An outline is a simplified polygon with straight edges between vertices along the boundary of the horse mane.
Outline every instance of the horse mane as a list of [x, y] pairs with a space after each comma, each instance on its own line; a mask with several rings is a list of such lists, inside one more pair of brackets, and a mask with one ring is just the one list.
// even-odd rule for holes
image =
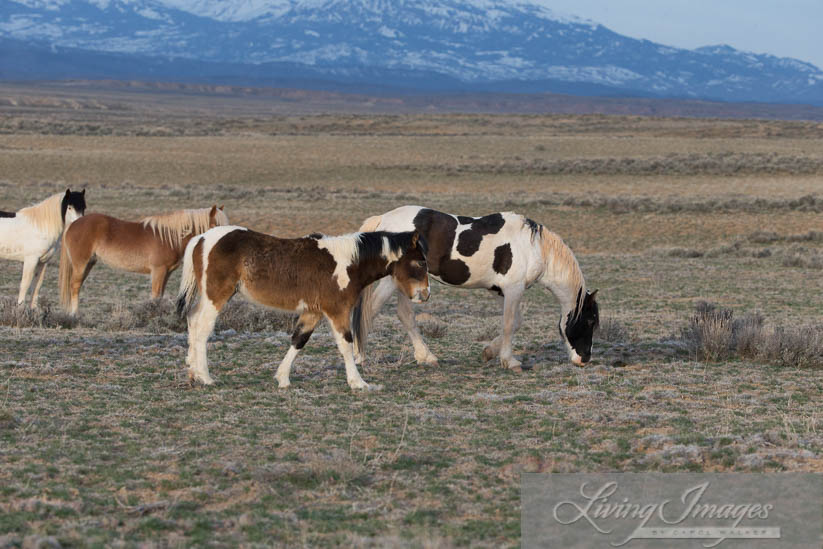
[[35, 227], [52, 235], [58, 235], [62, 232], [64, 223], [62, 212], [62, 203], [65, 193], [57, 193], [36, 204], [19, 210], [18, 214], [29, 220]]
[[581, 313], [583, 302], [582, 296], [586, 294], [585, 281], [578, 262], [571, 249], [565, 243], [560, 236], [535, 222], [524, 218], [524, 228], [528, 228], [532, 235], [532, 240], [538, 237], [542, 255], [546, 263], [546, 270], [557, 282], [565, 285], [571, 291], [570, 299], [576, 299], [572, 317], [576, 318]]
[[[317, 240], [336, 257], [346, 258], [352, 263], [357, 263], [379, 257], [392, 261], [398, 260], [410, 246], [412, 236], [412, 232], [395, 233], [382, 231], [374, 232], [358, 232], [335, 236], [328, 236], [315, 233], [307, 237]], [[426, 244], [422, 238], [417, 241], [423, 247], [424, 253]]]
[[[180, 249], [184, 238], [189, 235], [201, 234], [209, 229], [211, 208], [204, 208], [200, 209], [187, 209], [145, 217], [141, 221], [144, 227], [151, 229], [161, 240], [176, 249]], [[216, 208], [216, 221], [218, 225], [228, 225], [228, 218], [222, 210]]]
[[[370, 259], [378, 256], [393, 261], [398, 260], [411, 245], [412, 237], [412, 232], [400, 232], [374, 231], [360, 233], [358, 256], [364, 259]], [[418, 237], [418, 244], [420, 245], [424, 255], [427, 253], [427, 246], [424, 239]]]

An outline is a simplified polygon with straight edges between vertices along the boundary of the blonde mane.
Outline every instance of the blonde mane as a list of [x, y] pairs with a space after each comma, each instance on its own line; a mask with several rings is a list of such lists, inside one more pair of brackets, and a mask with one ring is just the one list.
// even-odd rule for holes
[[[585, 281], [577, 260], [573, 253], [560, 236], [540, 225], [538, 235], [540, 242], [542, 256], [546, 263], [546, 271], [557, 281], [563, 283], [573, 292], [572, 299], [580, 292], [585, 296], [586, 292]], [[574, 307], [574, 317], [578, 316], [583, 305], [580, 299]]]
[[59, 235], [62, 231], [64, 222], [61, 211], [62, 207], [62, 203], [65, 193], [57, 193], [34, 205], [19, 210], [18, 214], [26, 218], [37, 228], [48, 233], [53, 236]]
[[[146, 217], [141, 220], [143, 226], [152, 230], [161, 240], [176, 249], [182, 248], [183, 239], [187, 236], [201, 234], [209, 229], [211, 207], [201, 209], [187, 209]], [[216, 209], [215, 222], [219, 225], [228, 225], [229, 221], [225, 213], [221, 209]]]

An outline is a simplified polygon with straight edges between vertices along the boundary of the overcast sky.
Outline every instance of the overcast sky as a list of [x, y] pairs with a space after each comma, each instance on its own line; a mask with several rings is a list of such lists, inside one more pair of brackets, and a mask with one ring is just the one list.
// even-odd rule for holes
[[823, 0], [541, 0], [544, 4], [555, 10], [595, 21], [618, 33], [636, 38], [645, 38], [658, 43], [689, 49], [707, 45], [727, 44], [737, 49], [759, 53], [769, 53], [783, 57], [791, 57], [810, 62], [823, 69]]

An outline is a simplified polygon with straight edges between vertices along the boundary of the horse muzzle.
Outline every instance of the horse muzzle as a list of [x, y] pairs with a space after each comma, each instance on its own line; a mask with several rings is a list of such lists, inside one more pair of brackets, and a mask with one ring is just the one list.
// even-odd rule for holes
[[579, 367], [584, 367], [589, 361], [591, 357], [587, 356], [581, 357], [577, 352], [573, 352], [571, 358], [571, 362], [575, 365]]
[[430, 291], [428, 287], [421, 290], [416, 290], [414, 297], [410, 300], [414, 303], [424, 303], [429, 299], [430, 295]]

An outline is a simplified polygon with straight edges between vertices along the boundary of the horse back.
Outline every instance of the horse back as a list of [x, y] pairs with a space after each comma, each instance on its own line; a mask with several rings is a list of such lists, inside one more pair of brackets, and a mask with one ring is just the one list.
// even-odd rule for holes
[[[228, 233], [219, 240], [208, 254], [207, 262], [208, 293], [219, 299], [223, 298], [222, 294], [239, 286], [242, 292], [261, 304], [284, 310], [319, 309], [321, 303], [328, 302], [333, 292], [339, 300], [340, 290], [333, 276], [336, 262], [328, 252], [319, 248], [316, 239], [308, 238], [284, 239], [248, 230]], [[351, 295], [352, 304], [357, 295]]]
[[83, 216], [72, 223], [66, 231], [65, 240], [73, 258], [91, 258], [94, 254], [105, 263], [114, 267], [135, 272], [148, 272], [152, 265], [162, 259], [161, 263], [174, 263], [178, 262], [182, 252], [177, 251], [154, 235], [153, 231], [139, 222], [127, 221], [103, 214], [91, 213]]

